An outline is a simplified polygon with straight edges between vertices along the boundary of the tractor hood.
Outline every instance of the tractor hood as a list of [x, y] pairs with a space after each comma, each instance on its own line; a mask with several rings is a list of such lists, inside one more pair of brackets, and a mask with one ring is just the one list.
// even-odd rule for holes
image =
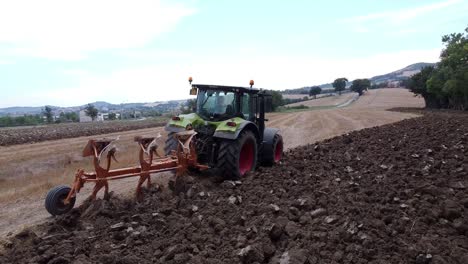
[[195, 128], [196, 127], [202, 125], [210, 125], [216, 127], [215, 133], [219, 132], [220, 133], [235, 133], [241, 128], [243, 123], [248, 121], [241, 118], [237, 117], [221, 121], [207, 121], [203, 120], [200, 116], [195, 113], [184, 115], [179, 115], [178, 118], [172, 118], [166, 126], [166, 131], [177, 132], [183, 131], [191, 126]]

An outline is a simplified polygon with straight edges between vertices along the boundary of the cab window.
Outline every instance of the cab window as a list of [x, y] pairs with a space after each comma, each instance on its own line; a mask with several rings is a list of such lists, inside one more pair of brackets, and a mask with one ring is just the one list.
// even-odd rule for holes
[[251, 114], [250, 95], [245, 93], [242, 96], [241, 106], [242, 112], [246, 120], [250, 120], [252, 118]]

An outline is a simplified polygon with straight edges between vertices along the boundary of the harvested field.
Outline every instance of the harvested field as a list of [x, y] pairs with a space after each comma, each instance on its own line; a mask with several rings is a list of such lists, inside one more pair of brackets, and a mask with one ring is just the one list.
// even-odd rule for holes
[[0, 128], [0, 146], [5, 146], [19, 144], [32, 143], [65, 138], [71, 138], [95, 135], [139, 129], [154, 127], [164, 126], [166, 122], [164, 119], [159, 118], [157, 119], [152, 119], [129, 121], [119, 121], [84, 123], [71, 123], [40, 126], [5, 128]]
[[341, 95], [329, 96], [321, 98], [313, 99], [301, 102], [299, 102], [287, 105], [287, 106], [291, 107], [303, 105], [309, 107], [319, 107], [332, 106], [336, 106], [344, 103], [350, 100], [357, 93], [346, 93]]
[[148, 190], [146, 194], [146, 201], [139, 204], [122, 199], [113, 198], [109, 201], [98, 200], [73, 210], [69, 215], [59, 217], [33, 229], [28, 229], [9, 239], [0, 257], [0, 263], [67, 263], [73, 260], [78, 263], [326, 263], [468, 263], [468, 152], [468, 114], [440, 112], [379, 127], [366, 129], [290, 150], [281, 164], [272, 168], [264, 168], [243, 178], [242, 184], [218, 183], [212, 179], [197, 180], [190, 183], [191, 189], [186, 195], [173, 196], [167, 191]]
[[424, 107], [424, 103], [423, 99], [419, 95], [418, 97], [413, 94], [406, 89], [398, 88], [388, 88], [384, 89], [380, 89], [370, 90], [363, 95], [356, 102], [352, 104], [351, 108], [366, 108], [387, 109], [402, 106], [412, 108], [419, 108]]
[[301, 99], [305, 97], [309, 97], [308, 94], [283, 94], [283, 96], [282, 94], [283, 98], [292, 99]]
[[[424, 102], [422, 98], [415, 97], [408, 90], [395, 88], [396, 89], [378, 89], [368, 91], [348, 107], [337, 109], [328, 109], [287, 113], [273, 113], [268, 116], [270, 120], [268, 126], [280, 128], [288, 148], [295, 147], [340, 135], [349, 131], [381, 125], [399, 121], [403, 119], [419, 116], [413, 113], [404, 113], [387, 111], [388, 108], [406, 106], [417, 107], [424, 108]], [[330, 99], [328, 97], [317, 101]]]

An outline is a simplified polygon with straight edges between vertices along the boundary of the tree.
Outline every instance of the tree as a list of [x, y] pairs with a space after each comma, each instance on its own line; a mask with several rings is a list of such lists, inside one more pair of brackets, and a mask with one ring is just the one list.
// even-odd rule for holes
[[314, 99], [316, 99], [316, 96], [322, 92], [322, 89], [318, 86], [314, 86], [312, 87], [311, 87], [309, 92], [309, 96], [314, 96]]
[[370, 80], [368, 79], [355, 79], [350, 87], [351, 91], [357, 92], [359, 95], [360, 96], [362, 95], [364, 90], [368, 90], [371, 86]]
[[283, 97], [281, 93], [277, 91], [273, 90], [271, 90], [269, 91], [272, 96], [272, 100], [271, 105], [272, 109], [270, 110], [274, 111], [280, 106], [284, 105]]
[[45, 106], [42, 112], [43, 114], [46, 118], [47, 123], [49, 123], [49, 124], [53, 122], [53, 115], [52, 108], [49, 106]]
[[94, 122], [97, 117], [98, 113], [98, 109], [92, 104], [88, 104], [85, 108], [85, 114], [90, 117], [91, 117], [91, 118]]
[[67, 112], [65, 115], [66, 119], [72, 122], [79, 122], [79, 115], [75, 112]]
[[426, 107], [431, 108], [450, 108], [462, 110], [468, 110], [468, 28], [466, 28], [464, 33], [455, 33], [443, 36], [442, 41], [445, 45], [440, 57], [441, 61], [433, 68], [425, 68], [419, 73], [413, 76], [410, 81], [409, 86], [410, 90], [414, 93], [422, 96], [426, 103]]
[[410, 78], [406, 78], [402, 80], [401, 80], [399, 84], [402, 87], [409, 89], [409, 87], [411, 80]]
[[116, 120], [116, 113], [109, 113], [108, 115], [108, 119], [111, 120]]
[[181, 105], [180, 110], [182, 114], [188, 114], [194, 112], [196, 109], [196, 99], [190, 99], [186, 101], [186, 103]]
[[413, 75], [407, 83], [407, 87], [409, 90], [417, 95], [421, 95], [424, 99], [426, 104], [426, 107], [431, 108], [439, 108], [440, 106], [438, 101], [436, 97], [428, 91], [427, 82], [431, 77], [435, 69], [431, 66], [425, 67], [418, 73]]
[[346, 87], [346, 83], [349, 81], [345, 78], [337, 78], [332, 84], [333, 88], [334, 86], [335, 91], [339, 93], [340, 96], [341, 94], [341, 93]]
[[463, 33], [451, 33], [453, 34], [443, 36], [442, 41], [446, 46], [440, 55], [441, 60], [437, 65], [435, 70], [430, 78], [427, 82], [427, 86], [428, 92], [436, 96], [440, 107], [447, 108], [452, 108], [462, 110], [468, 110], [468, 26]]

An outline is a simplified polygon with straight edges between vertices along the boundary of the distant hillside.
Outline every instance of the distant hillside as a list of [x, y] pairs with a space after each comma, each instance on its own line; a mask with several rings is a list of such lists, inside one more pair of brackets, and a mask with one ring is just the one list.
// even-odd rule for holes
[[42, 108], [43, 107], [9, 107], [5, 108], [1, 108], [0, 111], [0, 116], [2, 115], [6, 115], [14, 113], [24, 113], [37, 114], [41, 112]]
[[434, 63], [426, 63], [422, 62], [420, 63], [416, 63], [408, 66], [402, 69], [389, 73], [383, 75], [375, 76], [371, 78], [370, 79], [372, 83], [376, 83], [376, 84], [384, 82], [388, 82], [399, 81], [410, 77], [415, 74], [420, 72], [422, 68], [429, 66], [433, 66], [436, 64]]
[[[434, 66], [436, 63], [429, 63], [422, 62], [418, 63], [412, 64], [401, 69], [396, 71], [381, 75], [376, 76], [369, 78], [372, 84], [377, 84], [387, 82], [401, 81], [402, 80], [408, 78], [417, 73], [421, 71], [422, 68], [429, 66]], [[287, 89], [282, 93], [291, 94], [303, 94], [308, 92], [311, 86], [307, 86], [309, 87], [305, 87], [294, 89]], [[319, 85], [322, 89], [326, 91], [333, 88], [331, 83], [326, 83], [328, 84], [323, 84]]]
[[[159, 102], [145, 103], [135, 103], [113, 104], [103, 101], [98, 101], [91, 103], [101, 112], [117, 112], [124, 111], [143, 110], [147, 110], [156, 111], [161, 113], [173, 110], [179, 108], [180, 104], [185, 102], [187, 100], [174, 100], [170, 101]], [[40, 114], [45, 106], [41, 107], [14, 107], [0, 108], [0, 116], [14, 116], [33, 115]], [[85, 108], [86, 105], [79, 106], [65, 107], [54, 106], [50, 106], [55, 114], [57, 115], [61, 112], [77, 112]]]

